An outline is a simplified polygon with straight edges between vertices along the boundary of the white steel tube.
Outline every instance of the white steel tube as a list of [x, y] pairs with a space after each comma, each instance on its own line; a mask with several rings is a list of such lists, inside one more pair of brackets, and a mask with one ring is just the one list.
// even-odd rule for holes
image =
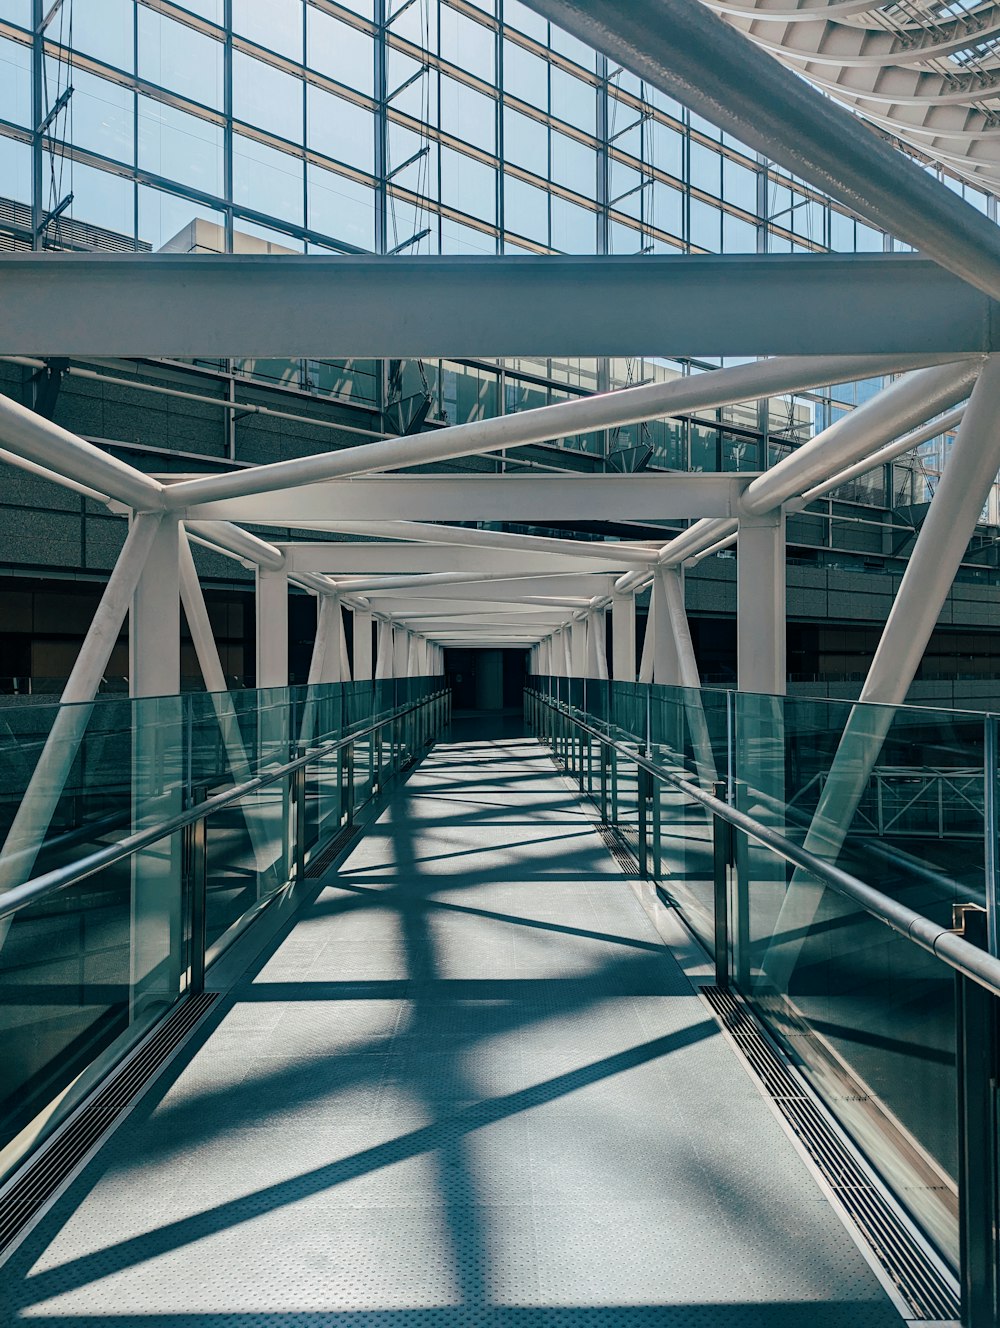
[[0, 893], [28, 879], [42, 845], [88, 725], [96, 695], [160, 525], [161, 513], [141, 514], [134, 519], [64, 689], [52, 725], [0, 853]]
[[0, 394], [0, 442], [12, 452], [50, 470], [54, 479], [63, 476], [120, 501], [138, 511], [163, 510], [165, 486], [51, 421]]
[[894, 357], [778, 357], [657, 383], [600, 394], [500, 417], [456, 425], [435, 431], [379, 441], [343, 450], [283, 461], [230, 473], [188, 480], [169, 486], [163, 500], [174, 510], [193, 504], [287, 489], [315, 482], [440, 461], [557, 439], [577, 433], [626, 425], [678, 412], [709, 408], [896, 371], [919, 364], [939, 363], [943, 356], [910, 356]]

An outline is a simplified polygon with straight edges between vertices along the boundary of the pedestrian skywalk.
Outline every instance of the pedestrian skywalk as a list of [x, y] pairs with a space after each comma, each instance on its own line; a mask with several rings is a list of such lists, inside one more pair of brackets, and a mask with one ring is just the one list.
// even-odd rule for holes
[[0, 1271], [1, 1323], [53, 1328], [564, 1328], [607, 1324], [619, 1328], [888, 1328], [901, 1319], [861, 1250], [659, 933], [595, 828], [591, 813], [535, 740], [498, 723], [492, 735], [459, 722], [400, 786], [385, 810], [261, 959], [229, 993]]

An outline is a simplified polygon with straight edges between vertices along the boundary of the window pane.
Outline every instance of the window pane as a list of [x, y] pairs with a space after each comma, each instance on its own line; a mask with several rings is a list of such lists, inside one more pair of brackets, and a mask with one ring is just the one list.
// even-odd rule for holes
[[547, 126], [508, 107], [504, 107], [504, 159], [544, 178], [548, 176], [548, 142], [549, 132]]
[[496, 170], [465, 155], [442, 147], [440, 156], [441, 166], [441, 203], [458, 209], [486, 221], [494, 222], [496, 205]]
[[563, 252], [574, 253], [594, 253], [596, 248], [596, 214], [586, 209], [554, 195], [551, 202], [552, 247]]
[[548, 67], [545, 61], [510, 41], [504, 41], [504, 91], [545, 110], [548, 106]]
[[373, 190], [354, 181], [309, 164], [307, 168], [309, 211], [309, 228], [359, 248], [373, 251], [375, 242], [375, 199]]
[[547, 41], [548, 28], [547, 21], [519, 0], [504, 0], [503, 9], [503, 21], [515, 27], [520, 31], [544, 43]]
[[690, 204], [690, 244], [715, 253], [719, 251], [721, 242], [721, 216], [719, 210], [693, 198]]
[[[71, 102], [72, 141], [76, 144], [117, 160], [132, 164], [134, 155], [133, 124], [134, 95], [131, 91], [75, 68], [72, 78], [74, 90]], [[50, 73], [50, 87], [54, 85]]]
[[[123, 237], [132, 237], [134, 230], [134, 186], [132, 182], [104, 171], [88, 167], [80, 163], [73, 163], [71, 175], [64, 178], [64, 193], [72, 192], [74, 197], [69, 212], [73, 219], [106, 228]], [[56, 166], [58, 177], [58, 160]]]
[[139, 73], [145, 79], [217, 109], [221, 108], [223, 100], [223, 47], [221, 43], [140, 4], [137, 8], [138, 22]]
[[553, 66], [551, 70], [551, 111], [554, 116], [573, 126], [590, 134], [596, 133], [596, 88]]
[[233, 0], [232, 7], [234, 32], [244, 35], [256, 43], [301, 62], [303, 57], [302, 43], [303, 37], [302, 0]]
[[233, 184], [234, 202], [252, 210], [301, 224], [303, 220], [303, 180], [301, 160], [239, 135], [233, 135]]
[[29, 48], [5, 39], [0, 39], [0, 118], [27, 127], [31, 122], [31, 54]]
[[165, 248], [168, 252], [209, 252], [220, 253], [225, 251], [225, 234], [224, 215], [196, 202], [140, 184], [138, 188], [138, 210], [139, 238], [150, 246], [154, 252]]
[[107, 63], [129, 72], [133, 71], [133, 37], [134, 5], [131, 0], [101, 0], [100, 4], [82, 4], [74, 7], [72, 32], [72, 44], [74, 49], [97, 57]]
[[308, 12], [308, 44], [307, 61], [311, 68], [337, 81], [372, 95], [374, 80], [374, 43], [371, 37], [309, 5]]
[[0, 18], [13, 23], [28, 30], [31, 26], [31, 0], [0, 0]]
[[30, 202], [31, 196], [32, 154], [30, 146], [0, 135], [0, 178], [3, 182], [0, 192], [4, 197], [21, 202]]
[[313, 86], [307, 88], [308, 128], [308, 146], [324, 155], [369, 171], [374, 169], [374, 118], [371, 112]]
[[551, 138], [552, 167], [552, 181], [582, 194], [589, 198], [594, 198], [597, 184], [597, 158], [595, 150], [558, 132], [553, 132]]
[[507, 176], [504, 183], [505, 229], [509, 230], [544, 244], [548, 244], [548, 194], [541, 189]]
[[440, 23], [440, 54], [442, 58], [473, 75], [491, 83], [495, 81], [495, 35], [490, 29], [450, 8], [442, 7]]
[[147, 98], [139, 97], [139, 164], [141, 168], [209, 194], [220, 195], [223, 191], [223, 166], [224, 132], [222, 128], [199, 118]]
[[489, 98], [447, 76], [442, 76], [440, 82], [441, 125], [443, 129], [492, 154], [496, 151], [496, 103]]
[[302, 85], [300, 81], [285, 73], [239, 52], [235, 52], [233, 58], [233, 113], [236, 118], [259, 126], [295, 143], [302, 143]]

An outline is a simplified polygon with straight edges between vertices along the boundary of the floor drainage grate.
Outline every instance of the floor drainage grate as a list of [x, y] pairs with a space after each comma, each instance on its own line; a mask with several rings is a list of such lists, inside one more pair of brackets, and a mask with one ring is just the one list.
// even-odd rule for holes
[[325, 846], [320, 852], [310, 859], [306, 872], [306, 878], [312, 878], [322, 876], [333, 864], [347, 846], [359, 832], [359, 827], [351, 822], [341, 828]]
[[611, 853], [618, 866], [627, 874], [637, 874], [639, 866], [638, 861], [619, 830], [604, 821], [596, 821], [595, 826], [596, 830]]
[[959, 1303], [952, 1288], [822, 1114], [797, 1074], [782, 1060], [742, 1001], [729, 991], [705, 985], [699, 989], [759, 1080], [860, 1232], [916, 1319], [934, 1321], [959, 1320]]
[[0, 1194], [0, 1261], [29, 1224], [59, 1191], [93, 1147], [112, 1127], [217, 999], [217, 993], [206, 993], [186, 999], [154, 1032], [69, 1119], [64, 1128], [17, 1172]]

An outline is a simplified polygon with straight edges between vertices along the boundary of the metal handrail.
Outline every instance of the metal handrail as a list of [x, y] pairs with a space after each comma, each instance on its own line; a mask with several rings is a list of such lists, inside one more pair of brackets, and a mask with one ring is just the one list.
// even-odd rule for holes
[[27, 906], [71, 886], [103, 869], [121, 861], [195, 822], [199, 821], [257, 791], [274, 783], [322, 756], [338, 750], [382, 728], [387, 724], [446, 694], [446, 689], [441, 689], [413, 703], [389, 712], [365, 727], [320, 744], [274, 770], [264, 773], [202, 801], [156, 825], [135, 833], [64, 867], [52, 870], [12, 888], [0, 897], [0, 919], [10, 916]]
[[580, 718], [566, 706], [534, 690], [531, 695], [557, 713], [564, 715], [584, 731], [623, 754], [651, 775], [672, 785], [685, 795], [699, 802], [722, 820], [761, 843], [784, 859], [816, 876], [838, 893], [858, 903], [873, 917], [940, 959], [951, 968], [1000, 997], [1000, 959], [972, 944], [959, 935], [898, 902], [840, 868], [812, 853], [759, 821], [653, 761]]

